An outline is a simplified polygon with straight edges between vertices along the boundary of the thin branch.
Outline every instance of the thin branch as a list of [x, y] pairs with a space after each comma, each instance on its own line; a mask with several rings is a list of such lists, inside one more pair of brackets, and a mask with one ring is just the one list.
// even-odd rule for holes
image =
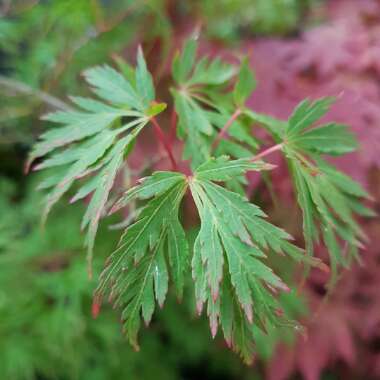
[[141, 1], [137, 1], [131, 5], [127, 6], [127, 8], [122, 12], [117, 13], [115, 17], [106, 22], [104, 22], [103, 29], [100, 30], [101, 33], [109, 32], [122, 23], [129, 16], [139, 8], [142, 9], [146, 6], [147, 0], [143, 0]]
[[171, 114], [170, 127], [169, 142], [172, 143], [173, 143], [174, 140], [176, 135], [177, 123], [177, 114], [174, 108], [174, 106]]
[[212, 151], [217, 147], [220, 142], [227, 134], [227, 132], [230, 127], [233, 123], [240, 115], [243, 112], [238, 108], [233, 114], [220, 131], [219, 133], [215, 139], [212, 145], [211, 150]]
[[177, 170], [177, 164], [170, 146], [167, 141], [165, 136], [155, 117], [151, 117], [151, 121], [154, 127], [154, 129], [158, 139], [165, 149], [171, 162], [173, 170]]
[[280, 144], [275, 145], [263, 151], [257, 155], [252, 158], [251, 161], [252, 162], [256, 161], [274, 152], [282, 149], [284, 145], [284, 143], [280, 143]]
[[54, 107], [66, 111], [71, 110], [71, 107], [64, 102], [57, 98], [47, 93], [40, 90], [35, 89], [23, 83], [13, 79], [7, 78], [3, 76], [0, 76], [0, 86], [4, 86], [13, 91], [24, 94], [33, 96], [41, 100], [41, 101]]

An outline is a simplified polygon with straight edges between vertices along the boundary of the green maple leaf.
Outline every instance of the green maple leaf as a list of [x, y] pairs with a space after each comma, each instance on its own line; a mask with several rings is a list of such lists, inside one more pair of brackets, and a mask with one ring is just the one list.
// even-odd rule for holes
[[[189, 262], [189, 251], [185, 233], [178, 219], [179, 206], [188, 187], [191, 191], [201, 219], [201, 226], [193, 248], [192, 268], [198, 311], [207, 303], [212, 335], [216, 334], [217, 325], [221, 324], [226, 340], [248, 361], [252, 359], [254, 343], [252, 324], [256, 323], [264, 329], [270, 325], [292, 323], [279, 315], [280, 304], [270, 289], [288, 290], [287, 286], [264, 262], [268, 251], [287, 255], [297, 262], [305, 260], [304, 252], [289, 242], [290, 236], [264, 219], [265, 215], [260, 209], [238, 194], [224, 188], [214, 182], [224, 182], [240, 176], [250, 170], [262, 171], [273, 167], [262, 162], [252, 162], [248, 159], [230, 160], [224, 156], [216, 159], [212, 159], [200, 166], [191, 178], [175, 172], [157, 172], [143, 180], [141, 184], [127, 191], [114, 206], [112, 212], [124, 207], [132, 200], [147, 201], [133, 224], [128, 227], [122, 237], [118, 248], [112, 255], [101, 277], [97, 293], [99, 297], [107, 296], [118, 306], [122, 307], [125, 331], [131, 343], [138, 348], [137, 337], [142, 318], [148, 324], [155, 309], [156, 300], [161, 306], [165, 299], [169, 278], [174, 282], [177, 292], [181, 297]], [[311, 263], [317, 264], [315, 260], [305, 258]]]
[[[138, 348], [137, 335], [141, 322], [141, 316], [148, 325], [155, 308], [155, 299], [162, 307], [168, 287], [168, 279], [170, 274], [176, 287], [178, 296], [182, 296], [184, 281], [188, 265], [188, 246], [184, 230], [178, 220], [178, 211], [180, 203], [187, 187], [186, 177], [180, 173], [170, 172], [157, 172], [144, 180], [141, 184], [127, 191], [113, 209], [113, 212], [124, 206], [133, 199], [150, 199], [140, 212], [135, 222], [127, 228], [120, 241], [118, 249], [109, 257], [109, 262], [100, 278], [100, 284], [97, 291], [99, 295], [108, 295], [117, 306], [123, 306], [123, 321], [126, 334], [133, 347]], [[169, 271], [167, 262], [171, 266]]]
[[[337, 265], [348, 266], [352, 256], [357, 257], [357, 249], [363, 246], [366, 236], [354, 218], [354, 214], [371, 215], [371, 211], [360, 204], [360, 198], [369, 198], [368, 193], [357, 183], [320, 158], [322, 154], [339, 155], [354, 151], [357, 147], [357, 142], [354, 136], [345, 125], [333, 123], [313, 126], [319, 119], [326, 114], [333, 102], [333, 98], [323, 98], [313, 102], [306, 100], [301, 102], [289, 119], [283, 134], [284, 145], [283, 150], [288, 159], [294, 181], [298, 202], [303, 212], [303, 228], [307, 252], [312, 256], [314, 244], [321, 236], [330, 253], [330, 262], [333, 270], [332, 282], [335, 281]], [[342, 249], [341, 241], [346, 242], [347, 246], [346, 251]]]
[[242, 61], [239, 72], [237, 81], [234, 88], [233, 94], [236, 105], [240, 108], [244, 107], [246, 101], [255, 89], [257, 84], [256, 80], [252, 72], [249, 67], [249, 62], [246, 56]]
[[310, 102], [309, 100], [305, 100], [298, 105], [289, 119], [287, 125], [284, 136], [288, 146], [293, 146], [301, 151], [319, 153], [323, 154], [338, 155], [351, 152], [357, 149], [358, 145], [355, 136], [349, 130], [347, 126], [334, 123], [330, 123], [312, 128], [313, 124], [326, 114], [334, 101], [334, 98], [321, 98], [314, 102]]
[[73, 103], [80, 109], [69, 111], [52, 113], [45, 116], [45, 120], [62, 125], [61, 127], [50, 130], [42, 134], [30, 155], [28, 162], [28, 167], [36, 158], [48, 156], [45, 160], [35, 166], [34, 170], [51, 169], [53, 175], [41, 184], [41, 188], [49, 189], [44, 212], [44, 220], [54, 204], [71, 188], [75, 181], [90, 174], [89, 179], [84, 179], [84, 183], [72, 199], [73, 202], [93, 193], [82, 222], [82, 229], [87, 228], [86, 244], [88, 248], [88, 258], [90, 263], [95, 238], [100, 218], [105, 212], [106, 203], [118, 172], [122, 165], [125, 157], [131, 149], [137, 136], [148, 123], [151, 117], [165, 108], [164, 104], [154, 103], [154, 90], [152, 78], [146, 65], [140, 48], [137, 57], [137, 66], [135, 72], [135, 83], [129, 81], [114, 69], [108, 66], [97, 67], [87, 70], [83, 75], [93, 91], [102, 100], [96, 100], [88, 98], [72, 97]]
[[[205, 302], [212, 332], [216, 335], [217, 325], [221, 324], [225, 339], [249, 362], [253, 358], [254, 340], [252, 333], [252, 323], [261, 326], [264, 330], [270, 325], [291, 323], [279, 315], [280, 305], [269, 289], [289, 290], [284, 283], [265, 262], [268, 251], [287, 255], [297, 261], [305, 261], [303, 251], [290, 243], [290, 235], [265, 220], [265, 215], [260, 208], [241, 196], [213, 182], [226, 181], [249, 170], [262, 170], [266, 168], [265, 164], [251, 162], [245, 159], [230, 161], [223, 156], [199, 166], [189, 184], [201, 221], [201, 227], [195, 242], [192, 263], [196, 292], [197, 306], [200, 313]], [[318, 263], [311, 260], [311, 264]]]
[[212, 99], [214, 93], [219, 93], [236, 73], [236, 69], [232, 66], [222, 62], [219, 58], [211, 60], [205, 56], [195, 64], [197, 45], [194, 40], [188, 40], [183, 50], [182, 55], [178, 53], [173, 61], [172, 69], [173, 77], [176, 83], [176, 88], [171, 90], [174, 98], [175, 108], [179, 118], [178, 129], [178, 137], [185, 140], [184, 159], [191, 159], [193, 169], [210, 157], [210, 147], [216, 133], [216, 129], [210, 116], [205, 107], [214, 109], [218, 112], [218, 107]]
[[[256, 87], [256, 81], [253, 73], [249, 67], [247, 58], [242, 60], [239, 70], [234, 66], [222, 63], [220, 59], [211, 59], [204, 57], [196, 62], [197, 43], [193, 40], [188, 40], [181, 54], [177, 54], [173, 61], [172, 69], [173, 77], [176, 83], [176, 87], [171, 89], [174, 99], [175, 107], [179, 120], [177, 132], [179, 138], [185, 140], [184, 159], [191, 159], [191, 165], [193, 169], [211, 157], [212, 154], [217, 156], [226, 154], [235, 158], [249, 157], [255, 153], [258, 147], [258, 142], [252, 135], [251, 131], [250, 118], [236, 117], [232, 116], [238, 110], [243, 115], [246, 101]], [[233, 91], [225, 91], [235, 79]], [[227, 124], [228, 130], [223, 130]], [[228, 121], [233, 117], [233, 122]]]

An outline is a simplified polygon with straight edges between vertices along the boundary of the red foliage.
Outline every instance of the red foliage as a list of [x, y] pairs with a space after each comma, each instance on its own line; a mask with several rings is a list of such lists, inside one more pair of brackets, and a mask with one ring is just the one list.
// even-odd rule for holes
[[[374, 191], [380, 182], [376, 177], [372, 188], [369, 174], [378, 173], [380, 163], [380, 2], [373, 0], [338, 0], [329, 2], [325, 10], [329, 21], [304, 32], [297, 38], [287, 40], [265, 39], [247, 43], [246, 50], [252, 50], [252, 64], [259, 80], [259, 87], [250, 100], [250, 104], [256, 111], [265, 112], [281, 118], [287, 117], [296, 104], [307, 96], [313, 98], [329, 95], [336, 95], [339, 99], [327, 118], [350, 125], [356, 133], [362, 148], [356, 153], [335, 161], [343, 170]], [[274, 359], [268, 364], [268, 380], [288, 379], [290, 375], [299, 372], [307, 380], [318, 380], [324, 369], [339, 366], [345, 378], [380, 378], [380, 299], [377, 294], [380, 287], [380, 222], [375, 219], [367, 223], [367, 231], [371, 239], [368, 250], [362, 253], [363, 266], [356, 265], [349, 271], [344, 272], [332, 294], [325, 299], [325, 286], [328, 279], [322, 273], [314, 274], [308, 283], [307, 290], [314, 313], [309, 321], [304, 322], [308, 328], [308, 339], [300, 337], [294, 348], [280, 346]], [[276, 186], [282, 187], [282, 192], [289, 195], [291, 187], [285, 179], [287, 175], [284, 167], [275, 175]]]
[[341, 167], [355, 178], [366, 184], [366, 171], [373, 165], [380, 166], [380, 156], [378, 152], [380, 148], [380, 89], [378, 84], [380, 80], [380, 3], [373, 0], [343, 0], [331, 2], [327, 10], [330, 18], [329, 22], [304, 32], [299, 38], [288, 40], [272, 40], [264, 39], [248, 44], [247, 51], [253, 50], [252, 65], [256, 70], [258, 79], [263, 78], [249, 103], [258, 111], [267, 112], [279, 117], [287, 117], [295, 105], [305, 97], [315, 98], [322, 96], [333, 95], [338, 97], [338, 101], [329, 114], [327, 118], [351, 125], [361, 141], [361, 149], [357, 154], [348, 156], [341, 160]]

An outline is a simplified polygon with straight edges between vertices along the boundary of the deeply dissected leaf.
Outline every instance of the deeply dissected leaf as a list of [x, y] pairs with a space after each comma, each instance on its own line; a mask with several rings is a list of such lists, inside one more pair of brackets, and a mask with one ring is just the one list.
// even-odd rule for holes
[[201, 227], [195, 242], [192, 263], [195, 285], [198, 311], [202, 311], [202, 305], [206, 303], [212, 332], [214, 336], [220, 322], [227, 341], [233, 344], [234, 348], [242, 354], [247, 362], [251, 360], [253, 351], [252, 323], [260, 325], [264, 330], [268, 325], [284, 323], [279, 316], [279, 304], [269, 289], [288, 290], [287, 286], [282, 281], [264, 262], [268, 251], [289, 255], [293, 259], [297, 261], [307, 260], [300, 249], [289, 242], [290, 236], [284, 231], [264, 220], [265, 214], [256, 206], [243, 197], [216, 184], [211, 181], [226, 181], [232, 177], [239, 176], [248, 170], [259, 170], [265, 168], [262, 163], [253, 163], [245, 159], [229, 161], [222, 157], [199, 166], [189, 182], [189, 186], [201, 219]]
[[[184, 159], [191, 159], [193, 169], [206, 160], [210, 158], [211, 143], [217, 132], [210, 113], [208, 110], [211, 106], [218, 114], [220, 109], [212, 99], [213, 95], [217, 94], [220, 95], [220, 91], [236, 73], [235, 67], [231, 65], [224, 63], [219, 59], [211, 59], [204, 57], [195, 64], [196, 49], [197, 45], [195, 41], [189, 40], [186, 44], [181, 55], [177, 54], [173, 62], [172, 70], [174, 78], [176, 82], [176, 88], [172, 90], [175, 104], [175, 108], [178, 115], [178, 137], [185, 140]], [[225, 111], [229, 115], [229, 109]]]
[[317, 153], [335, 155], [339, 155], [351, 152], [357, 149], [357, 142], [353, 134], [349, 132], [347, 126], [333, 123], [332, 123], [308, 130], [302, 134], [289, 140], [289, 142], [294, 142], [300, 149], [312, 151]]
[[137, 335], [142, 319], [148, 324], [155, 309], [156, 300], [161, 306], [165, 299], [169, 278], [173, 281], [179, 297], [181, 298], [189, 262], [189, 250], [185, 232], [178, 219], [179, 207], [188, 185], [200, 215], [201, 225], [193, 250], [192, 267], [198, 312], [206, 302], [212, 334], [215, 335], [220, 322], [226, 339], [248, 362], [252, 359], [254, 343], [252, 324], [256, 324], [264, 330], [271, 325], [292, 323], [281, 316], [279, 303], [273, 293], [275, 289], [284, 290], [289, 289], [264, 261], [270, 252], [287, 255], [295, 261], [307, 261], [312, 264], [319, 264], [315, 260], [306, 258], [301, 250], [289, 242], [290, 235], [265, 220], [262, 210], [238, 194], [224, 188], [214, 182], [224, 182], [243, 175], [250, 170], [267, 170], [273, 167], [260, 161], [253, 162], [248, 159], [231, 160], [224, 156], [209, 160], [197, 168], [191, 178], [175, 172], [158, 172], [142, 180], [140, 184], [128, 190], [113, 207], [112, 212], [119, 210], [133, 200], [146, 201], [133, 224], [127, 228], [120, 241], [119, 246], [110, 258], [101, 276], [97, 293], [98, 297], [108, 296], [115, 305], [122, 307], [125, 331], [131, 343], [138, 348]]
[[[320, 233], [323, 238], [323, 240], [330, 253], [330, 261], [332, 268], [332, 281], [335, 281], [337, 266], [341, 265], [346, 266], [357, 253], [357, 249], [362, 247], [366, 237], [361, 228], [354, 219], [354, 213], [358, 214], [371, 215], [371, 211], [360, 204], [360, 197], [364, 196], [365, 192], [360, 187], [360, 196], [351, 194], [349, 189], [342, 190], [335, 182], [334, 178], [331, 174], [332, 167], [318, 159], [319, 167], [305, 167], [295, 159], [290, 158], [290, 163], [295, 183], [295, 187], [298, 195], [298, 202], [303, 212], [304, 224], [304, 234], [309, 253], [313, 255], [313, 241], [318, 241]], [[343, 249], [341, 242], [347, 243], [347, 248]], [[347, 178], [347, 186], [353, 181], [349, 178]], [[355, 188], [360, 186], [355, 182]], [[316, 174], [311, 174], [314, 170]]]
[[179, 296], [182, 296], [185, 275], [188, 264], [188, 246], [184, 231], [178, 220], [178, 209], [187, 186], [185, 175], [172, 172], [158, 172], [149, 177], [139, 185], [127, 191], [119, 203], [120, 207], [133, 199], [144, 199], [151, 198], [143, 208], [134, 223], [127, 228], [121, 239], [117, 250], [110, 256], [109, 261], [101, 276], [99, 286], [97, 291], [99, 296], [108, 295], [115, 305], [123, 307], [123, 318], [125, 330], [130, 342], [137, 348], [137, 335], [142, 317], [145, 323], [149, 323], [155, 308], [155, 299], [162, 307], [168, 287], [169, 272], [173, 279]]
[[[249, 67], [247, 59], [243, 60], [239, 73], [233, 65], [222, 63], [220, 59], [211, 59], [204, 57], [195, 64], [196, 48], [196, 43], [191, 40], [186, 43], [182, 54], [177, 54], [173, 62], [172, 72], [177, 85], [172, 91], [179, 120], [178, 129], [178, 138], [185, 140], [184, 159], [191, 159], [191, 165], [193, 169], [210, 158], [213, 149], [217, 148], [217, 154], [228, 154], [236, 158], [252, 155], [258, 147], [257, 141], [252, 137], [250, 126], [247, 126], [239, 120], [229, 121], [237, 107], [244, 109], [244, 104], [250, 94], [254, 90], [256, 83], [254, 76]], [[225, 90], [230, 81], [237, 73], [238, 77], [233, 91], [227, 94]], [[234, 139], [234, 141], [224, 140], [226, 134]], [[223, 129], [227, 124], [228, 133]]]
[[307, 99], [302, 102], [298, 105], [289, 119], [288, 123], [287, 132], [288, 136], [293, 136], [298, 134], [304, 130], [309, 127], [315, 122], [325, 115], [334, 101], [334, 98], [321, 98], [314, 102], [312, 102]]
[[173, 93], [175, 103], [175, 107], [179, 118], [178, 133], [180, 138], [182, 138], [186, 141], [183, 155], [185, 159], [192, 159], [192, 163], [195, 167], [205, 161], [210, 157], [208, 138], [208, 136], [212, 135], [212, 126], [199, 104], [192, 99], [187, 95], [174, 90]]
[[96, 67], [88, 70], [84, 74], [86, 80], [102, 101], [88, 98], [76, 97], [70, 98], [81, 110], [63, 111], [46, 115], [45, 120], [63, 125], [43, 134], [31, 153], [29, 158], [28, 165], [37, 158], [50, 154], [45, 160], [35, 166], [34, 170], [49, 169], [54, 173], [41, 187], [50, 189], [47, 198], [44, 214], [45, 219], [54, 204], [69, 190], [76, 180], [91, 175], [90, 179], [84, 183], [72, 199], [72, 203], [93, 193], [82, 222], [82, 228], [88, 228], [86, 243], [88, 250], [88, 258], [90, 263], [96, 233], [100, 219], [105, 212], [106, 204], [115, 180], [124, 159], [129, 153], [137, 136], [148, 122], [151, 116], [162, 111], [165, 105], [153, 102], [155, 95], [151, 76], [147, 69], [141, 50], [139, 49], [134, 83], [128, 81], [125, 77], [109, 66]]
[[112, 68], [108, 66], [100, 66], [86, 70], [84, 74], [86, 80], [92, 87], [94, 93], [104, 100], [116, 105], [130, 107], [140, 111], [144, 111], [144, 105], [135, 88], [122, 75]]
[[[318, 241], [320, 234], [329, 251], [333, 274], [332, 281], [334, 281], [337, 265], [347, 265], [351, 257], [356, 255], [357, 248], [361, 246], [366, 237], [354, 218], [354, 213], [370, 215], [370, 211], [360, 204], [360, 198], [369, 197], [361, 186], [323, 160], [318, 154], [340, 155], [355, 150], [357, 146], [356, 138], [348, 130], [346, 126], [333, 123], [326, 124], [319, 126], [313, 126], [328, 110], [332, 102], [332, 98], [323, 98], [312, 103], [307, 100], [300, 104], [289, 119], [285, 134], [284, 152], [288, 159], [294, 181], [298, 202], [303, 212], [303, 229], [307, 252], [312, 256], [314, 242]], [[348, 243], [348, 247], [344, 252], [340, 242]]]

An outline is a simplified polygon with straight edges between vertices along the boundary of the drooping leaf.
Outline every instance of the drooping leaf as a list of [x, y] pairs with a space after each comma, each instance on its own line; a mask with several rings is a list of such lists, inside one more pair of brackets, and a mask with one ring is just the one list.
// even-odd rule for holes
[[136, 221], [126, 229], [115, 252], [110, 256], [109, 261], [101, 276], [97, 292], [98, 296], [108, 296], [115, 305], [123, 308], [123, 320], [125, 332], [130, 342], [134, 347], [138, 349], [137, 336], [142, 317], [148, 325], [155, 308], [155, 300], [162, 306], [166, 296], [170, 274], [177, 289], [178, 295], [182, 295], [184, 279], [188, 264], [188, 250], [187, 241], [182, 227], [178, 220], [178, 211], [180, 203], [187, 187], [185, 176], [175, 172], [158, 172], [149, 177], [139, 185], [127, 191], [118, 205], [125, 205], [124, 200], [141, 199], [151, 198], [143, 208], [139, 214]]
[[70, 98], [82, 110], [62, 111], [46, 115], [45, 120], [63, 125], [43, 133], [29, 156], [28, 166], [36, 159], [49, 154], [43, 161], [35, 166], [34, 170], [49, 169], [55, 173], [41, 187], [51, 189], [47, 196], [44, 213], [45, 219], [53, 205], [72, 187], [77, 180], [91, 175], [89, 180], [85, 182], [72, 199], [72, 203], [93, 193], [82, 222], [82, 229], [87, 228], [86, 245], [88, 249], [88, 258], [90, 263], [97, 229], [100, 219], [105, 212], [106, 204], [115, 180], [124, 159], [129, 153], [137, 136], [147, 123], [152, 115], [160, 112], [165, 108], [164, 104], [154, 103], [154, 90], [151, 76], [147, 69], [141, 50], [138, 51], [135, 82], [128, 81], [125, 77], [109, 66], [96, 67], [86, 71], [84, 75], [86, 80], [93, 90], [102, 100], [97, 100], [89, 98], [75, 97]]
[[253, 322], [264, 330], [270, 325], [291, 324], [280, 312], [280, 305], [274, 293], [275, 289], [288, 291], [287, 287], [265, 261], [269, 252], [287, 255], [291, 260], [318, 265], [318, 261], [306, 257], [301, 250], [289, 242], [290, 235], [265, 220], [265, 215], [260, 208], [238, 194], [224, 188], [212, 181], [223, 182], [242, 176], [249, 170], [266, 170], [272, 167], [260, 161], [252, 162], [248, 159], [231, 160], [224, 156], [211, 160], [198, 167], [191, 178], [177, 172], [157, 172], [142, 180], [140, 184], [128, 190], [113, 207], [112, 212], [119, 210], [133, 200], [145, 202], [134, 223], [126, 229], [115, 252], [111, 256], [101, 276], [96, 297], [108, 296], [115, 305], [122, 308], [125, 332], [131, 343], [137, 348], [137, 335], [142, 319], [148, 324], [155, 309], [156, 300], [161, 306], [165, 299], [169, 278], [174, 282], [178, 297], [182, 296], [185, 279], [188, 272], [189, 250], [185, 233], [178, 219], [179, 206], [188, 186], [199, 212], [201, 224], [193, 249], [192, 268], [198, 312], [206, 303], [212, 335], [216, 335], [219, 323], [228, 343], [249, 362], [253, 358], [254, 341], [252, 326]]
[[[294, 260], [318, 265], [318, 262], [304, 256], [303, 251], [287, 241], [291, 238], [286, 232], [264, 220], [265, 215], [258, 206], [250, 203], [243, 197], [216, 184], [212, 181], [224, 181], [249, 170], [259, 170], [261, 163], [252, 163], [247, 160], [228, 160], [222, 157], [204, 164], [197, 169], [188, 183], [201, 219], [201, 227], [195, 242], [192, 264], [196, 293], [198, 311], [202, 311], [202, 305], [206, 303], [212, 334], [216, 334], [217, 327], [220, 322], [227, 341], [236, 344], [235, 349], [241, 353], [247, 361], [251, 360], [253, 341], [251, 325], [256, 322], [265, 330], [265, 325], [287, 323], [289, 321], [282, 321], [276, 312], [279, 306], [275, 296], [266, 288], [285, 290], [289, 289], [265, 262], [268, 250], [281, 254], [285, 253]], [[244, 335], [232, 337], [231, 324], [237, 326], [235, 333]]]
[[[350, 260], [349, 253], [355, 256], [357, 250], [362, 244], [366, 237], [354, 217], [354, 213], [370, 215], [371, 211], [361, 205], [360, 198], [369, 196], [360, 185], [325, 162], [320, 155], [324, 154], [335, 155], [340, 155], [351, 152], [357, 148], [356, 139], [346, 126], [334, 123], [316, 125], [319, 119], [326, 114], [334, 100], [333, 98], [322, 98], [313, 102], [306, 100], [299, 104], [287, 122], [283, 134], [279, 137], [283, 144], [283, 151], [287, 158], [292, 175], [297, 196], [297, 200], [303, 215], [303, 228], [306, 250], [311, 257], [313, 255], [314, 245], [321, 236], [329, 252], [332, 269], [332, 282], [336, 277], [336, 272], [338, 265], [345, 265]], [[344, 254], [340, 251], [342, 247], [341, 241], [349, 245]]]
[[[362, 247], [366, 237], [360, 225], [355, 221], [354, 214], [363, 214], [369, 216], [373, 215], [370, 210], [363, 206], [360, 202], [360, 198], [369, 197], [362, 187], [350, 178], [341, 173], [320, 158], [314, 157], [314, 163], [293, 151], [285, 149], [293, 177], [298, 202], [303, 214], [303, 228], [307, 251], [309, 255], [313, 254], [314, 242], [318, 242], [319, 236], [321, 236], [330, 254], [330, 261], [332, 268], [332, 283], [336, 278], [336, 273], [338, 266], [346, 266], [350, 259], [349, 254], [356, 256], [357, 249]], [[342, 241], [347, 245], [347, 249], [343, 249]]]

